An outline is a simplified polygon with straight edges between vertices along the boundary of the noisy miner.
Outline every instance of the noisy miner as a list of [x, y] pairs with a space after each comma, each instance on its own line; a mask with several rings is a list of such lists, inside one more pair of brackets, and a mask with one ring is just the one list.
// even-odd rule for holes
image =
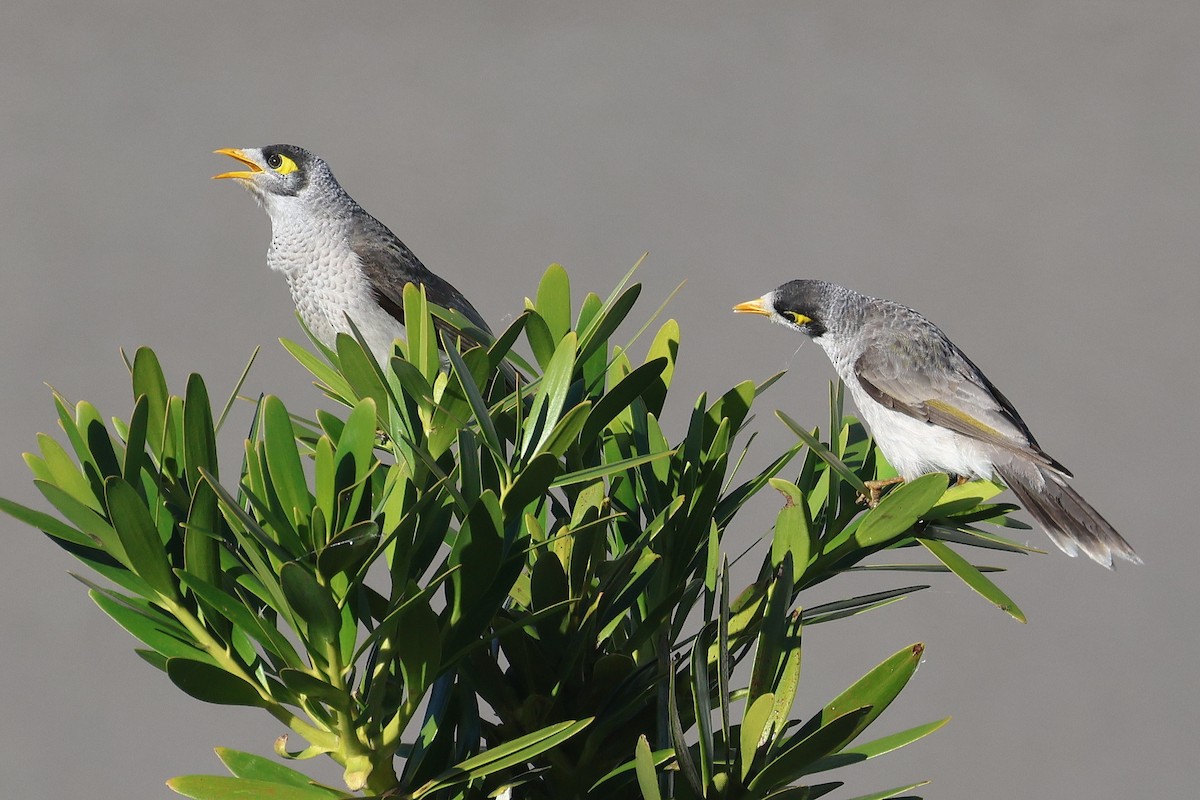
[[266, 210], [271, 220], [272, 235], [267, 258], [269, 268], [284, 273], [299, 315], [318, 340], [332, 349], [338, 333], [351, 333], [348, 317], [360, 331], [376, 360], [387, 365], [395, 339], [404, 337], [403, 290], [408, 282], [424, 286], [429, 302], [460, 313], [475, 329], [458, 330], [435, 316], [435, 326], [471, 341], [490, 337], [491, 331], [479, 313], [455, 287], [426, 268], [392, 231], [363, 209], [338, 183], [326, 162], [309, 151], [293, 145], [278, 144], [259, 148], [223, 149], [214, 152], [239, 160], [248, 169], [215, 175], [214, 179], [233, 179], [249, 190]]
[[940, 470], [963, 478], [1000, 479], [1015, 495], [1061, 550], [1073, 557], [1079, 552], [1111, 569], [1114, 555], [1137, 564], [1142, 560], [1114, 528], [1066, 482], [1072, 472], [1044, 452], [1012, 404], [938, 327], [914, 310], [895, 302], [871, 297], [836, 284], [817, 280], [794, 280], [761, 297], [733, 307], [736, 312], [761, 314], [809, 337], [824, 349], [886, 458], [904, 480]]

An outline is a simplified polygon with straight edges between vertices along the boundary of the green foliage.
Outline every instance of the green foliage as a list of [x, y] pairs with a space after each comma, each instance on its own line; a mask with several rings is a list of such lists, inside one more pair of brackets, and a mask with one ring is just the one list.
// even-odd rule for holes
[[[307, 742], [295, 753], [281, 736], [275, 753], [290, 760], [326, 754], [343, 767], [345, 790], [318, 786], [299, 773], [256, 755], [218, 750], [232, 777], [183, 776], [168, 783], [178, 793], [201, 800], [265, 796], [301, 800], [358, 796], [477, 798], [514, 791], [520, 797], [819, 797], [841, 783], [807, 784], [807, 777], [887, 753], [937, 730], [946, 720], [856, 743], [913, 676], [924, 648], [920, 643], [901, 648], [802, 723], [792, 718], [800, 679], [803, 628], [886, 606], [925, 586], [908, 585], [807, 608], [798, 605], [806, 589], [855, 569], [950, 572], [1019, 620], [1020, 609], [950, 544], [1010, 551], [1026, 550], [977, 525], [1010, 525], [1011, 506], [987, 503], [1001, 488], [984, 482], [948, 487], [945, 475], [929, 475], [896, 489], [869, 511], [858, 499], [866, 481], [889, 473], [860, 424], [842, 415], [840, 386], [834, 389], [826, 438], [778, 414], [799, 439], [759, 473], [739, 479], [751, 407], [774, 380], [740, 383], [713, 400], [698, 398], [680, 440], [672, 441], [661, 425], [681, 343], [675, 321], [661, 323], [641, 363], [611, 340], [640, 295], [629, 274], [606, 300], [590, 293], [574, 304], [568, 274], [555, 264], [509, 329], [483, 347], [439, 335], [434, 316], [454, 321], [454, 313], [431, 307], [416, 285], [404, 289], [406, 335], [387, 364], [377, 364], [359, 336], [339, 336], [334, 349], [283, 343], [343, 412], [298, 416], [274, 395], [257, 399], [237, 479], [220, 478], [216, 438], [233, 398], [214, 419], [205, 382], [192, 374], [182, 396], [171, 394], [153, 350], [139, 349], [131, 364], [134, 411], [108, 428], [91, 404], [54, 397], [67, 447], [44, 435], [26, 461], [56, 517], [3, 499], [0, 509], [48, 534], [113, 587], [89, 583], [95, 603], [146, 646], [138, 652], [186, 693], [206, 702], [261, 707]], [[769, 486], [783, 499], [756, 581], [733, 597], [723, 542], [743, 507]], [[929, 549], [937, 564], [862, 564], [881, 550]], [[528, 363], [511, 350], [523, 335], [533, 361]], [[794, 480], [778, 477], [803, 452]], [[918, 784], [869, 796], [892, 797]]]

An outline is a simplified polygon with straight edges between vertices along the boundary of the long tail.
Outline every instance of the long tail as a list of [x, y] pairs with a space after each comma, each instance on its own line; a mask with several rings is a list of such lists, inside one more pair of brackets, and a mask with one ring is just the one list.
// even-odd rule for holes
[[[1114, 555], [1139, 565], [1143, 561], [1123, 537], [1054, 470], [1026, 463], [1019, 466], [998, 466], [997, 471], [1004, 482], [1057, 546], [1068, 555], [1074, 557], [1080, 551], [1099, 564], [1111, 569]], [[1035, 486], [1036, 476], [1042, 477], [1042, 487]]]

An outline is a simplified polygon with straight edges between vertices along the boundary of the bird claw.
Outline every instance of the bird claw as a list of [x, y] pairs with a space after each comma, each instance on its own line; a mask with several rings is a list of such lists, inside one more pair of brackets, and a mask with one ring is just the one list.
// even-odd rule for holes
[[904, 482], [904, 478], [898, 476], [889, 479], [864, 481], [864, 485], [868, 491], [868, 495], [866, 496], [860, 494], [857, 499], [860, 502], [865, 502], [869, 508], [873, 508], [878, 505], [883, 489]]

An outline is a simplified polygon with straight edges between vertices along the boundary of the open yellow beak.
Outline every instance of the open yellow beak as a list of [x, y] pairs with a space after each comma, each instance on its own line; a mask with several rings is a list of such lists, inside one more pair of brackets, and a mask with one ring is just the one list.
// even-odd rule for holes
[[752, 313], [762, 315], [769, 316], [773, 313], [765, 304], [762, 298], [758, 298], [753, 300], [740, 303], [733, 307], [733, 311], [739, 313]]
[[242, 150], [234, 148], [225, 148], [214, 151], [215, 154], [225, 155], [229, 156], [246, 165], [250, 168], [248, 171], [233, 171], [220, 174], [213, 176], [213, 179], [225, 179], [230, 178], [248, 180], [253, 179], [255, 174], [263, 172], [263, 169], [257, 164], [246, 156]]

